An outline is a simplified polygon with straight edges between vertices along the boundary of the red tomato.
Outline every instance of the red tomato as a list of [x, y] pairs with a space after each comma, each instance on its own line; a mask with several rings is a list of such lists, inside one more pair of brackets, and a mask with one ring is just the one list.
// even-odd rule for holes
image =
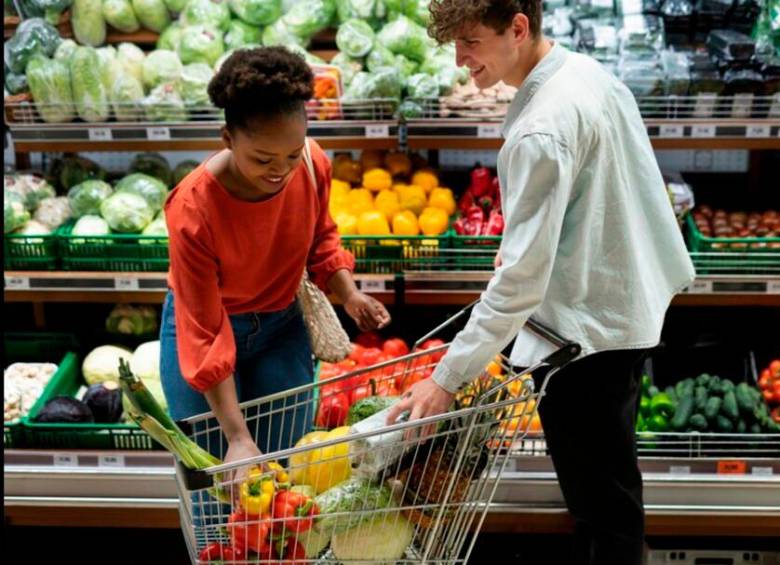
[[404, 393], [412, 386], [416, 383], [429, 377], [422, 371], [415, 371], [415, 372], [408, 374], [404, 380], [403, 378], [402, 386], [399, 388], [402, 393]]
[[390, 379], [387, 379], [377, 383], [376, 392], [377, 396], [399, 396], [399, 392], [395, 385], [394, 380]]
[[383, 355], [382, 350], [377, 348], [367, 348], [362, 351], [359, 361], [360, 364], [366, 367], [369, 367], [379, 363]]
[[769, 369], [772, 375], [776, 377], [780, 377], [780, 360], [774, 360], [769, 364]]
[[359, 335], [356, 340], [357, 344], [358, 344], [366, 348], [382, 348], [382, 338], [377, 332], [371, 331], [369, 332], [365, 332]]
[[392, 357], [398, 357], [403, 356], [409, 353], [409, 349], [406, 343], [402, 339], [398, 338], [393, 338], [386, 340], [382, 347], [384, 352]]
[[320, 369], [319, 380], [324, 380], [338, 376], [345, 373], [346, 371], [345, 369], [337, 365], [326, 363], [322, 363]]
[[[359, 344], [353, 343], [352, 346], [352, 350], [347, 359], [355, 363], [360, 363], [360, 357], [365, 347]], [[340, 362], [344, 364], [344, 361]]]
[[330, 429], [342, 426], [346, 420], [349, 409], [349, 398], [347, 394], [343, 392], [338, 392], [323, 397], [320, 401], [316, 423], [318, 427]]
[[[444, 341], [440, 339], [429, 339], [421, 344], [421, 349], [425, 350], [437, 347], [444, 345]], [[442, 350], [431, 355], [433, 363], [437, 363], [444, 355], [447, 350]]]

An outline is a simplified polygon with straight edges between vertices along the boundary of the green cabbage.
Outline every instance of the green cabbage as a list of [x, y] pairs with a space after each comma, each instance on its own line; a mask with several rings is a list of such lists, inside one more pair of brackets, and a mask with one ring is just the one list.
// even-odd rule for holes
[[22, 202], [11, 200], [6, 198], [4, 201], [4, 233], [9, 233], [25, 225], [31, 218], [30, 214]]
[[395, 55], [395, 62], [393, 66], [397, 69], [401, 76], [402, 82], [405, 84], [409, 77], [418, 72], [419, 66], [417, 63], [408, 59], [402, 55]]
[[103, 0], [103, 16], [108, 24], [116, 29], [125, 33], [132, 33], [140, 29], [140, 24], [132, 6], [131, 0]]
[[332, 0], [304, 0], [294, 5], [281, 19], [291, 34], [299, 38], [301, 43], [307, 43], [312, 36], [329, 26], [335, 14], [335, 5]]
[[330, 64], [339, 68], [341, 72], [342, 82], [345, 88], [349, 86], [356, 73], [357, 73], [363, 70], [363, 66], [360, 61], [352, 59], [343, 53], [339, 53], [331, 59]]
[[9, 7], [14, 8], [19, 7], [19, 13], [23, 19], [34, 18], [43, 18], [49, 23], [56, 25], [59, 21], [62, 13], [71, 6], [71, 0], [19, 0], [16, 4], [9, 0], [5, 2], [5, 15], [17, 15], [15, 9], [9, 14]]
[[70, 39], [63, 39], [55, 51], [53, 57], [58, 60], [67, 61], [70, 57], [75, 49], [78, 45], [74, 40]]
[[172, 171], [169, 163], [165, 157], [158, 153], [149, 152], [137, 154], [133, 159], [128, 169], [130, 173], [142, 173], [161, 181], [166, 187], [171, 185]]
[[231, 9], [236, 16], [247, 23], [258, 26], [266, 26], [272, 24], [280, 18], [281, 14], [281, 4], [280, 0], [229, 0], [229, 4]]
[[113, 188], [107, 183], [100, 180], [87, 180], [70, 188], [67, 195], [74, 217], [79, 218], [90, 215], [99, 214], [101, 203], [113, 194]]
[[187, 4], [188, 0], [164, 0], [166, 6], [169, 11], [174, 14], [178, 14], [183, 11]]
[[288, 28], [283, 18], [272, 24], [264, 29], [262, 39], [262, 44], [266, 46], [288, 46], [292, 44], [303, 45], [303, 40], [291, 32]]
[[146, 119], [150, 121], [162, 121], [177, 122], [186, 121], [188, 116], [186, 108], [176, 85], [171, 83], [166, 83], [155, 87], [148, 96], [144, 99], [143, 103]]
[[103, 15], [102, 4], [102, 0], [74, 0], [71, 10], [71, 24], [76, 41], [80, 44], [95, 47], [102, 45], [106, 39], [106, 22]]
[[18, 94], [29, 91], [29, 87], [26, 76], [22, 74], [11, 73], [10, 69], [6, 69], [4, 80], [4, 86], [6, 91], [5, 96]]
[[85, 239], [69, 237], [67, 241], [71, 244], [82, 245], [86, 243], [98, 242], [103, 243], [108, 243], [108, 241], [101, 239], [90, 240], [85, 238], [88, 236], [93, 236], [97, 237], [109, 235], [111, 231], [108, 224], [102, 217], [95, 215], [88, 215], [80, 217], [71, 230], [70, 236], [81, 236]]
[[468, 82], [469, 76], [468, 70], [464, 67], [457, 67], [455, 63], [455, 53], [447, 48], [438, 48], [433, 55], [424, 61], [420, 67], [419, 71], [436, 78], [439, 85], [441, 95], [449, 95], [457, 84], [464, 84]]
[[[136, 348], [130, 361], [130, 368], [132, 372], [146, 383], [148, 381], [160, 381], [160, 341], [150, 341], [142, 344]], [[147, 307], [136, 308], [130, 307], [137, 311], [142, 319], [142, 323], [139, 327], [143, 328], [143, 333], [154, 333], [157, 329], [157, 322], [156, 313]]]
[[107, 345], [94, 348], [85, 358], [82, 364], [82, 374], [86, 383], [89, 385], [110, 381], [119, 383], [119, 363], [120, 359], [124, 359], [129, 362], [132, 357], [131, 351], [122, 347]]
[[166, 28], [160, 35], [156, 44], [156, 49], [163, 50], [177, 51], [180, 41], [183, 29], [183, 27], [180, 22], [176, 21]]
[[296, 53], [303, 57], [306, 62], [310, 64], [326, 64], [324, 60], [317, 56], [311, 53], [304, 47], [296, 43], [293, 43], [285, 46], [290, 52]]
[[40, 18], [31, 18], [20, 23], [13, 37], [4, 44], [4, 62], [13, 73], [20, 74], [25, 73], [27, 64], [33, 55], [40, 54], [50, 57], [54, 54], [61, 41], [57, 29]]
[[121, 233], [140, 233], [154, 219], [154, 211], [145, 199], [137, 194], [126, 192], [117, 192], [101, 203], [101, 215], [113, 231]]
[[187, 175], [198, 167], [200, 163], [196, 161], [192, 160], [185, 160], [180, 163], [174, 168], [173, 173], [173, 186], [178, 185]]
[[384, 67], [390, 67], [394, 66], [396, 62], [395, 55], [383, 45], [377, 42], [366, 59], [366, 67], [372, 72]]
[[331, 540], [331, 549], [335, 558], [339, 561], [347, 561], [350, 565], [393, 564], [403, 557], [414, 536], [415, 528], [399, 513], [383, 513], [370, 522], [361, 524], [351, 529], [334, 534]]
[[249, 24], [241, 20], [232, 20], [228, 29], [224, 36], [225, 49], [228, 50], [247, 45], [259, 45], [262, 40], [263, 29], [255, 25]]
[[136, 15], [142, 26], [154, 32], [161, 33], [170, 23], [171, 19], [167, 8], [163, 0], [132, 0], [132, 5]]
[[161, 211], [164, 203], [168, 195], [168, 189], [166, 185], [158, 179], [141, 173], [134, 173], [125, 177], [118, 182], [116, 186], [116, 193], [128, 193], [135, 194], [142, 197], [152, 209], [153, 215]]
[[373, 73], [358, 73], [353, 80], [344, 96], [348, 100], [364, 100], [380, 98], [400, 98], [402, 87], [402, 78], [398, 70], [394, 68], [384, 67]]
[[181, 94], [185, 104], [190, 107], [205, 106], [209, 104], [208, 85], [214, 74], [212, 68], [208, 65], [204, 63], [194, 63], [189, 65], [185, 65], [183, 69], [180, 85]]
[[197, 25], [193, 25], [183, 29], [177, 52], [183, 64], [202, 62], [213, 66], [219, 58], [224, 52], [224, 46], [221, 33], [211, 26]]
[[388, 48], [392, 53], [403, 55], [411, 60], [422, 63], [426, 58], [432, 43], [425, 29], [405, 16], [401, 15], [395, 20], [384, 26], [378, 35], [378, 41]]
[[230, 10], [226, 1], [216, 0], [189, 0], [184, 10], [181, 15], [181, 21], [184, 26], [197, 25], [209, 25], [223, 32], [228, 29], [230, 21]]
[[438, 82], [435, 78], [423, 73], [413, 74], [407, 81], [406, 85], [408, 96], [412, 98], [424, 99], [427, 98], [438, 98], [439, 94], [439, 86]]
[[159, 238], [157, 239], [144, 239], [138, 240], [140, 244], [168, 243], [168, 231], [165, 219], [163, 218], [156, 218], [143, 230], [142, 235], [151, 237], [154, 236]]
[[116, 80], [122, 73], [122, 68], [117, 62], [116, 57], [117, 53], [113, 45], [96, 49], [96, 53], [98, 57], [102, 82], [107, 93], [110, 92]]
[[144, 92], [142, 84], [133, 75], [125, 73], [118, 77], [110, 92], [110, 98], [116, 119], [121, 122], [138, 121], [143, 117], [143, 108], [142, 104], [144, 97]]
[[140, 82], [143, 83], [143, 63], [146, 56], [142, 50], [134, 44], [123, 42], [118, 45], [117, 50], [117, 61], [123, 69], [123, 72], [131, 75]]
[[410, 119], [421, 118], [424, 116], [424, 110], [422, 106], [418, 103], [412, 100], [405, 100], [399, 107], [398, 111], [401, 116], [406, 119]]
[[392, 20], [401, 14], [426, 27], [430, 20], [430, 15], [429, 8], [430, 0], [384, 0], [388, 11], [388, 19]]
[[34, 101], [39, 114], [44, 121], [50, 123], [60, 123], [72, 121], [75, 116], [74, 99], [71, 83], [71, 74], [67, 63], [60, 60], [48, 59], [41, 55], [35, 55], [28, 64], [26, 77]]
[[164, 83], [176, 83], [179, 81], [183, 67], [178, 55], [174, 52], [166, 50], [157, 50], [148, 54], [145, 58], [142, 64], [142, 70], [143, 84], [146, 89], [150, 90]]
[[[14, 231], [12, 234], [22, 236], [34, 236], [47, 235], [51, 234], [53, 230], [47, 225], [35, 220], [30, 220], [24, 224], [21, 228]], [[39, 238], [28, 237], [24, 239], [12, 239], [11, 242], [21, 244], [43, 244], [45, 239]]]
[[375, 28], [379, 27], [380, 23], [386, 18], [387, 13], [385, 0], [339, 0], [337, 3], [338, 21], [344, 23], [352, 19], [359, 19], [365, 21]]
[[77, 112], [80, 118], [88, 122], [102, 122], [108, 119], [110, 111], [106, 90], [102, 81], [101, 71], [99, 58], [94, 48], [80, 46], [74, 52], [69, 61], [72, 90]]
[[336, 43], [340, 51], [353, 58], [360, 58], [365, 56], [374, 48], [375, 36], [374, 32], [366, 22], [355, 19], [343, 23], [339, 28], [336, 37]]

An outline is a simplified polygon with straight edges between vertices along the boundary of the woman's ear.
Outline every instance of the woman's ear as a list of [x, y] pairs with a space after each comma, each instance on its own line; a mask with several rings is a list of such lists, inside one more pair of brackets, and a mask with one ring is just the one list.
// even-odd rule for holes
[[232, 146], [233, 142], [231, 134], [227, 127], [228, 126], [222, 126], [221, 131], [221, 137], [226, 148], [232, 150]]

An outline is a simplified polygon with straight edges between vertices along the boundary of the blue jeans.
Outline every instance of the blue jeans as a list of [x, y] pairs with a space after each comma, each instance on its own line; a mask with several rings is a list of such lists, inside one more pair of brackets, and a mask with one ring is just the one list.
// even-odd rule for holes
[[[270, 313], [250, 313], [229, 316], [236, 344], [236, 362], [235, 381], [239, 402], [246, 402], [304, 385], [312, 383], [314, 370], [309, 338], [299, 306], [295, 303], [284, 310]], [[309, 392], [258, 404], [248, 409], [245, 414], [250, 433], [254, 436], [260, 450], [267, 453], [292, 447], [302, 435], [310, 431], [313, 412]], [[181, 373], [177, 351], [173, 293], [169, 291], [163, 307], [160, 337], [161, 341], [161, 381], [171, 417], [176, 421], [211, 411], [205, 396], [188, 385]], [[214, 455], [223, 459], [227, 446], [215, 420], [200, 422], [195, 426], [196, 441]]]

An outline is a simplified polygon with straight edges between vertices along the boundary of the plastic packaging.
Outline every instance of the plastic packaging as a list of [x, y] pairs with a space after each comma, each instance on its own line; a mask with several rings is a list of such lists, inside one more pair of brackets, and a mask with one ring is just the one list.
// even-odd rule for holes
[[661, 54], [661, 62], [665, 75], [665, 91], [667, 96], [687, 96], [690, 83], [690, 62], [686, 53], [664, 50]]
[[728, 98], [724, 111], [725, 117], [740, 118], [752, 117], [755, 96], [761, 95], [763, 88], [763, 78], [761, 74], [750, 68], [735, 68], [727, 71], [723, 74], [724, 89], [723, 94], [733, 98]]
[[700, 118], [714, 117], [717, 109], [718, 99], [724, 88], [724, 83], [716, 67], [706, 54], [696, 53], [690, 57], [691, 67], [689, 94], [693, 99], [691, 107], [691, 113], [693, 117]]
[[731, 30], [712, 30], [707, 37], [707, 46], [711, 55], [716, 58], [723, 61], [749, 61], [755, 53], [756, 42], [744, 34]]
[[[374, 477], [394, 463], [402, 456], [404, 451], [403, 430], [374, 435], [363, 439], [350, 441], [350, 458], [352, 466], [352, 476], [369, 478]], [[352, 425], [350, 429], [350, 434], [354, 434], [377, 431], [387, 426], [386, 422], [390, 407]], [[405, 421], [408, 417], [408, 413], [398, 418], [397, 423]]]
[[645, 52], [653, 53], [663, 48], [665, 41], [663, 22], [661, 18], [649, 16], [635, 15], [631, 15], [623, 18], [622, 27], [619, 32], [621, 51], [625, 50], [629, 50], [638, 54]]

